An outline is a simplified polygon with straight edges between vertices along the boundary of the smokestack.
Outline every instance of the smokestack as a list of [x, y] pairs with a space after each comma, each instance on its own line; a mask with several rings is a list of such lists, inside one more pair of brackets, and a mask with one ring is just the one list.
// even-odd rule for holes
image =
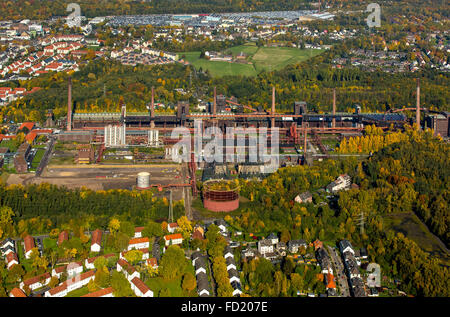
[[155, 127], [155, 123], [153, 119], [155, 115], [154, 108], [154, 87], [152, 87], [151, 90], [151, 103], [150, 114], [151, 120], [150, 127], [153, 128]]
[[68, 99], [67, 118], [67, 131], [71, 131], [72, 127], [72, 81], [70, 76], [68, 79]]
[[214, 92], [213, 107], [213, 115], [215, 119], [216, 113], [216, 87], [214, 87]]
[[416, 118], [417, 130], [420, 130], [420, 81], [418, 77], [417, 79], [417, 85], [416, 102]]
[[332, 116], [333, 114], [332, 123], [332, 128], [335, 128], [336, 126], [336, 120], [334, 116], [336, 115], [336, 90], [334, 87], [333, 92], [333, 101]]
[[307, 130], [308, 124], [309, 123], [305, 122], [304, 127], [304, 146], [303, 151], [304, 149], [304, 155], [306, 161], [307, 147]]
[[272, 107], [271, 111], [272, 115], [271, 122], [271, 127], [274, 128], [275, 126], [275, 116], [274, 118], [275, 112], [275, 88], [273, 85], [272, 92]]

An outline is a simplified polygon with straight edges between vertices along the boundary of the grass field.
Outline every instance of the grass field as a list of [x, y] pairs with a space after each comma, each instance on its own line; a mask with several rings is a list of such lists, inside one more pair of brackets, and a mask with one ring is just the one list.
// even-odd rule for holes
[[218, 77], [230, 75], [255, 76], [262, 71], [270, 71], [282, 69], [288, 65], [298, 63], [320, 54], [323, 50], [307, 49], [302, 49], [283, 47], [257, 47], [255, 43], [249, 43], [242, 45], [233, 47], [225, 50], [224, 53], [230, 53], [234, 56], [238, 55], [242, 52], [247, 55], [247, 60], [251, 64], [234, 63], [222, 61], [211, 61], [204, 59], [200, 59], [200, 52], [189, 52], [179, 53], [180, 56], [185, 55], [187, 60], [198, 69], [208, 70], [213, 77]]
[[31, 167], [31, 170], [36, 170], [36, 169], [39, 165], [41, 160], [45, 153], [45, 149], [38, 148], [36, 153], [33, 159]]

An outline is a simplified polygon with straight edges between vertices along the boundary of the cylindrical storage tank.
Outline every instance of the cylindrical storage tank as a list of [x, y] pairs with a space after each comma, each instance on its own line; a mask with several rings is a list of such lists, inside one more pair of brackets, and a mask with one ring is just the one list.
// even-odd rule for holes
[[137, 176], [137, 189], [146, 189], [150, 188], [150, 173], [146, 172], [139, 172]]
[[[229, 212], [235, 210], [239, 208], [239, 187], [231, 182], [225, 182], [221, 180], [210, 180], [205, 182], [203, 188], [203, 207], [211, 211], [218, 212]], [[222, 187], [223, 184], [226, 188]], [[230, 185], [232, 186], [227, 186], [227, 184]]]

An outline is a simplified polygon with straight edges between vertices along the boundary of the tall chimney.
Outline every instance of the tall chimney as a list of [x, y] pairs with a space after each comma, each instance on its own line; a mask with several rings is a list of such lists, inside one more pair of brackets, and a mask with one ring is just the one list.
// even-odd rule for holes
[[332, 123], [332, 128], [335, 128], [336, 126], [336, 121], [335, 117], [336, 113], [336, 90], [334, 87], [333, 92], [333, 101], [332, 116], [333, 114]]
[[214, 87], [214, 92], [213, 107], [213, 115], [215, 119], [216, 116], [216, 87]]
[[308, 124], [309, 123], [305, 122], [304, 127], [304, 148], [303, 148], [305, 160], [306, 160], [307, 148], [307, 132]]
[[275, 126], [275, 116], [274, 118], [275, 112], [275, 86], [273, 86], [272, 91], [272, 105], [271, 112], [272, 116], [271, 121], [271, 128], [274, 128]]
[[417, 79], [417, 85], [416, 102], [416, 118], [417, 130], [420, 130], [420, 81], [418, 77]]
[[68, 99], [67, 118], [67, 131], [71, 131], [72, 127], [72, 81], [70, 76], [68, 79]]
[[150, 116], [151, 118], [150, 127], [153, 128], [155, 127], [155, 123], [153, 118], [155, 117], [154, 104], [154, 88], [152, 85], [151, 92], [151, 101]]

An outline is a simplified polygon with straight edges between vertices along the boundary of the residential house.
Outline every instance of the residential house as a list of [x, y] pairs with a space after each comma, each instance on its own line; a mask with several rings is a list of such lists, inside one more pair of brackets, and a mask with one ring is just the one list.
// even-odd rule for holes
[[10, 297], [27, 297], [26, 295], [21, 289], [17, 288], [13, 288], [10, 293]]
[[297, 253], [301, 247], [304, 247], [306, 251], [307, 245], [307, 244], [305, 240], [290, 240], [287, 245], [289, 253]]
[[197, 275], [196, 274], [197, 284], [197, 291], [199, 296], [202, 297], [206, 297], [210, 296], [210, 292], [209, 283], [206, 273], [201, 273]]
[[171, 223], [169, 223], [167, 228], [169, 232], [169, 233], [173, 233], [178, 230], [179, 230], [179, 227], [177, 223], [175, 222]]
[[67, 231], [63, 230], [65, 231], [61, 231], [58, 237], [58, 246], [62, 246], [60, 245], [65, 241], [67, 241], [69, 236]]
[[9, 253], [6, 255], [7, 269], [9, 270], [15, 265], [19, 264], [19, 261], [16, 253], [12, 252], [13, 253]]
[[147, 285], [138, 277], [134, 277], [134, 278], [130, 280], [130, 284], [131, 288], [138, 297], [153, 297], [153, 293]]
[[82, 262], [72, 262], [67, 265], [66, 269], [68, 277], [70, 278], [77, 275], [81, 274], [83, 271], [83, 266]]
[[148, 258], [146, 262], [147, 266], [149, 266], [153, 269], [158, 269], [157, 259], [153, 257], [154, 258]]
[[206, 268], [206, 262], [205, 257], [201, 256], [203, 257], [196, 258], [194, 266], [196, 276], [197, 275], [201, 273], [205, 273], [205, 275], [207, 271]]
[[195, 239], [204, 240], [204, 231], [202, 227], [198, 226], [194, 228], [192, 236], [192, 239]]
[[350, 188], [351, 186], [351, 177], [347, 174], [341, 174], [336, 180], [332, 182], [326, 187], [326, 191], [331, 193], [335, 193], [341, 190], [346, 190]]
[[12, 238], [7, 238], [0, 243], [0, 248], [2, 255], [2, 256], [6, 256], [10, 253], [15, 252], [15, 245], [14, 240], [10, 239]]
[[354, 256], [355, 252], [351, 244], [348, 240], [341, 240], [339, 243], [340, 252], [343, 254], [348, 251], [349, 252], [351, 252]]
[[123, 272], [126, 278], [130, 281], [135, 277], [141, 278], [140, 277], [140, 273], [136, 271], [136, 269], [124, 259], [119, 259], [117, 263], [117, 271], [119, 272]]
[[258, 241], [258, 252], [262, 255], [264, 256], [267, 253], [273, 253], [274, 251], [274, 247], [271, 241], [272, 240], [265, 239], [261, 239], [263, 240]]
[[278, 243], [279, 241], [278, 237], [275, 233], [271, 233], [266, 239], [272, 241], [270, 242], [274, 245]]
[[331, 259], [327, 252], [326, 252], [324, 248], [319, 248], [316, 252], [316, 257], [320, 265], [322, 270], [321, 273], [324, 274], [333, 274], [333, 271], [331, 263]]
[[224, 235], [226, 235], [228, 230], [228, 225], [225, 220], [221, 218], [221, 219], [216, 220], [215, 219], [214, 224], [218, 226], [221, 234]]
[[257, 253], [258, 251], [249, 247], [247, 247], [247, 248], [241, 251], [241, 258], [245, 260], [250, 260], [257, 257], [258, 255]]
[[306, 191], [296, 196], [294, 199], [297, 203], [312, 203], [312, 194], [310, 192]]
[[165, 235], [164, 238], [165, 244], [166, 246], [173, 245], [181, 244], [183, 240], [181, 233], [175, 233], [177, 234]]
[[145, 227], [136, 227], [135, 229], [134, 238], [142, 238], [142, 231], [143, 231]]
[[24, 238], [24, 243], [25, 255], [26, 259], [29, 259], [31, 255], [33, 247], [34, 248], [35, 248], [35, 244], [34, 239], [32, 236], [29, 235]]
[[102, 236], [102, 232], [100, 229], [96, 229], [92, 234], [91, 247], [91, 252], [100, 252], [101, 246]]
[[62, 297], [66, 296], [70, 292], [80, 288], [88, 284], [91, 279], [92, 281], [95, 277], [95, 270], [91, 270], [81, 274], [67, 280], [54, 288], [49, 290], [45, 292], [44, 297]]
[[56, 276], [59, 280], [60, 279], [63, 273], [66, 272], [67, 268], [67, 265], [62, 265], [64, 266], [59, 266], [52, 269], [52, 276]]
[[42, 287], [46, 285], [50, 282], [51, 277], [50, 273], [45, 273], [26, 280], [20, 283], [20, 287], [23, 291], [25, 286], [28, 286], [29, 290], [34, 290]]
[[147, 249], [147, 253], [150, 245], [149, 244], [149, 238], [147, 237], [143, 237], [145, 238], [134, 238], [129, 241], [128, 250], [137, 249]]
[[286, 256], [286, 249], [287, 251], [286, 243], [281, 241], [277, 243], [275, 247], [276, 251], [278, 252], [280, 256]]

